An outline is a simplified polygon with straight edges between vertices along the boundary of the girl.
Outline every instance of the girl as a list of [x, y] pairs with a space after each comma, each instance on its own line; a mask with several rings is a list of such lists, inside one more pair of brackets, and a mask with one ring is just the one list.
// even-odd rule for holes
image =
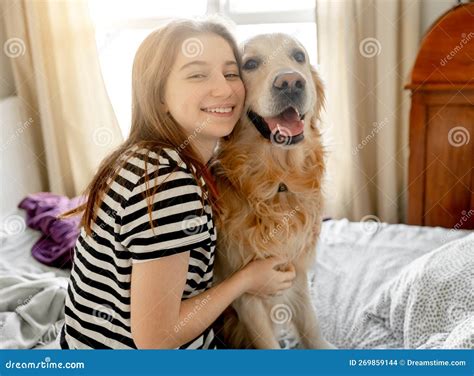
[[290, 287], [295, 274], [294, 269], [284, 272], [274, 270], [283, 261], [273, 258], [254, 261], [221, 283], [212, 286], [216, 233], [213, 223], [213, 211], [218, 210], [216, 190], [206, 166], [219, 139], [231, 133], [240, 116], [244, 101], [244, 88], [241, 80], [237, 46], [225, 26], [209, 21], [198, 22], [181, 20], [172, 22], [149, 35], [140, 45], [134, 61], [132, 77], [132, 126], [129, 138], [104, 161], [86, 191], [88, 202], [66, 215], [84, 211], [80, 236], [77, 241], [65, 309], [65, 324], [61, 332], [61, 348], [215, 348], [217, 344], [211, 325], [227, 306], [242, 293], [265, 295], [277, 293]]

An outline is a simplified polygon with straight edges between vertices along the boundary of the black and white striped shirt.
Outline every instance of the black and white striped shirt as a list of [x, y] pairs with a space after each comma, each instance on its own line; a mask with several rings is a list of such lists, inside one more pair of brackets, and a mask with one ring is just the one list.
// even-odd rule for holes
[[[121, 170], [110, 186], [110, 190], [104, 197], [96, 219], [93, 223], [90, 237], [82, 229], [76, 244], [73, 266], [71, 273], [65, 307], [65, 323], [61, 335], [61, 347], [78, 349], [97, 348], [127, 349], [136, 347], [131, 335], [130, 320], [130, 289], [132, 264], [156, 259], [181, 252], [191, 251], [186, 283], [182, 299], [188, 299], [209, 289], [212, 284], [216, 234], [207, 194], [201, 190], [187, 165], [181, 159], [175, 150], [165, 148], [159, 154], [133, 146], [128, 152], [134, 155]], [[215, 348], [215, 340], [212, 328], [207, 328], [201, 336], [180, 347], [190, 349]], [[150, 226], [146, 195], [148, 199], [156, 186], [159, 190], [154, 194], [152, 217], [154, 229]], [[148, 187], [145, 182], [145, 174], [149, 177]], [[203, 193], [205, 199], [203, 207], [201, 200]], [[145, 164], [145, 153], [149, 157]]]

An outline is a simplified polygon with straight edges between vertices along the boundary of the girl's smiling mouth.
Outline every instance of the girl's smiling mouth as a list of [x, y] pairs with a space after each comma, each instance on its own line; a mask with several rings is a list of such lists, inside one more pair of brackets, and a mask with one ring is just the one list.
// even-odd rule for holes
[[229, 117], [233, 115], [234, 113], [235, 105], [227, 104], [221, 104], [223, 105], [212, 106], [201, 108], [201, 111], [205, 112], [214, 116], [223, 117]]

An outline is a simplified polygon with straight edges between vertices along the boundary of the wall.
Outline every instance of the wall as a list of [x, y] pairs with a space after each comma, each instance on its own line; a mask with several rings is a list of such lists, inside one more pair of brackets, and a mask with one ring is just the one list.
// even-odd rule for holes
[[421, 27], [422, 35], [424, 35], [428, 29], [436, 19], [458, 3], [456, 0], [422, 0], [421, 9]]

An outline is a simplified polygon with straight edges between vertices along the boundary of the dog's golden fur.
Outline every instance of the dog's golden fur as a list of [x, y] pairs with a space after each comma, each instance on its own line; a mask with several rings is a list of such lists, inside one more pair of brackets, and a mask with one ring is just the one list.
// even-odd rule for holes
[[[220, 143], [212, 168], [220, 195], [221, 215], [215, 217], [218, 231], [215, 271], [216, 280], [222, 280], [254, 259], [276, 255], [284, 257], [296, 267], [296, 276], [293, 286], [281, 295], [263, 298], [247, 294], [236, 300], [223, 316], [224, 322], [223, 337], [231, 348], [279, 348], [275, 330], [282, 321], [282, 314], [289, 317], [299, 333], [302, 345], [307, 348], [324, 348], [330, 346], [320, 335], [307, 284], [307, 271], [315, 260], [315, 247], [320, 230], [322, 207], [322, 195], [321, 186], [324, 170], [324, 154], [319, 130], [317, 124], [324, 99], [323, 85], [315, 70], [307, 62], [303, 65], [286, 57], [286, 51], [302, 46], [291, 37], [281, 34], [257, 36], [243, 46], [243, 57], [257, 54], [267, 60], [267, 64], [259, 71], [250, 74], [242, 73], [247, 92], [245, 107], [258, 113], [265, 112], [266, 93], [268, 82], [276, 72], [289, 68], [297, 70], [307, 79], [308, 100], [303, 141], [290, 147], [281, 147], [262, 137], [245, 113], [233, 132]], [[280, 48], [281, 56], [268, 59], [269, 54]], [[284, 183], [289, 191], [278, 192], [279, 183]], [[273, 319], [274, 315], [280, 315], [280, 319]]]

